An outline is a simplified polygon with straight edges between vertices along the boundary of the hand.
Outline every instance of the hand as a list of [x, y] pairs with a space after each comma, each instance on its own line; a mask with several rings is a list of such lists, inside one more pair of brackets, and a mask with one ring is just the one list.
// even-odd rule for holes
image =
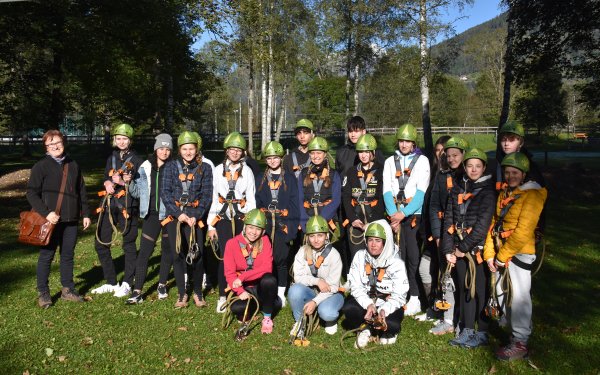
[[84, 230], [88, 229], [91, 223], [91, 219], [86, 217], [87, 218], [83, 218], [83, 230]]
[[385, 315], [385, 310], [381, 309], [380, 308], [379, 314], [378, 314], [381, 319], [385, 320], [386, 314]]
[[187, 223], [187, 222], [189, 218], [186, 214], [183, 213], [179, 215], [178, 220], [179, 222], [183, 223]]
[[373, 315], [374, 315], [377, 313], [376, 308], [374, 304], [370, 304], [367, 308], [366, 315], [365, 313], [364, 319], [366, 320], [368, 320], [372, 319]]
[[242, 281], [238, 278], [236, 278], [233, 282], [232, 284], [232, 288], [238, 288], [242, 286]]
[[321, 293], [322, 292], [330, 292], [331, 290], [329, 285], [325, 280], [321, 279], [320, 278], [317, 284], [317, 285]]
[[188, 225], [192, 228], [195, 226], [196, 222], [196, 218], [194, 217], [188, 217], [188, 219], [186, 221]]
[[440, 244], [440, 239], [438, 238], [439, 239], [435, 239], [436, 246], [439, 250]]
[[208, 238], [214, 241], [215, 240], [217, 240], [217, 234], [216, 230], [212, 229], [214, 230], [209, 230], [207, 233]]
[[124, 174], [123, 175], [123, 180], [126, 184], [130, 182], [131, 182], [132, 178], [132, 174], [130, 173], [126, 173]]
[[448, 263], [455, 264], [457, 259], [455, 255], [453, 254], [446, 254], [445, 256]]
[[358, 219], [357, 219], [352, 222], [352, 227], [354, 227], [360, 229], [364, 231], [364, 225], [362, 221]]
[[112, 175], [112, 181], [114, 184], [123, 185], [122, 179], [120, 175], [116, 173]]
[[243, 292], [239, 295], [239, 299], [243, 301], [248, 299], [249, 297], [249, 293], [245, 291]]
[[494, 259], [488, 259], [487, 262], [488, 267], [491, 273], [492, 272], [497, 272], [498, 270], [494, 263]]
[[104, 186], [107, 193], [108, 194], [114, 194], [115, 189], [114, 188], [114, 184], [112, 181], [108, 180], [104, 182]]
[[398, 221], [392, 221], [391, 223], [391, 227], [394, 233], [397, 233], [398, 231], [400, 226], [400, 222]]
[[314, 312], [317, 306], [316, 302], [312, 300], [305, 304], [303, 309], [305, 314], [310, 315], [312, 315]]
[[404, 213], [400, 210], [399, 210], [391, 216], [392, 221], [400, 223], [406, 217]]
[[496, 258], [494, 262], [496, 267], [499, 268], [503, 268], [505, 267], [505, 263], [500, 261]]
[[46, 220], [53, 224], [57, 224], [60, 218], [60, 216], [58, 215], [53, 211], [46, 216]]

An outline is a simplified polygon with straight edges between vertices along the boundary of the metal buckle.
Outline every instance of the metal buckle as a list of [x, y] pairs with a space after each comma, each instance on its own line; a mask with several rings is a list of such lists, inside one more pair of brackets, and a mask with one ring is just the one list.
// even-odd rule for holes
[[182, 195], [179, 200], [180, 204], [186, 206], [188, 205], [189, 201], [189, 195], [187, 194], [182, 194]]
[[271, 212], [273, 212], [277, 211], [277, 201], [273, 201], [275, 202], [271, 202], [267, 207], [267, 210]]
[[320, 202], [320, 201], [318, 197], [314, 197], [310, 199], [310, 204], [314, 206], [318, 205]]

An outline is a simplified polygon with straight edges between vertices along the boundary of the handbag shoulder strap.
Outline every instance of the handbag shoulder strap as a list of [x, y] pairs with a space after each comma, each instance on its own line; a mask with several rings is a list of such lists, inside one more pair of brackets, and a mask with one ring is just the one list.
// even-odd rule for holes
[[55, 211], [57, 215], [60, 215], [60, 211], [65, 190], [68, 173], [68, 163], [65, 162], [63, 165], [63, 171], [61, 185]]

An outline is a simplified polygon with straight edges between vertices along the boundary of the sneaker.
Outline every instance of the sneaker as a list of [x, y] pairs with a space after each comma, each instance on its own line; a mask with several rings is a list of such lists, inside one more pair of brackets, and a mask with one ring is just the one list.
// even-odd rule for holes
[[268, 334], [272, 333], [273, 327], [273, 322], [271, 318], [269, 317], [264, 317], [262, 321], [261, 332], [264, 334]]
[[367, 329], [362, 330], [357, 336], [355, 344], [355, 348], [359, 349], [365, 348], [370, 340], [371, 334], [371, 332], [369, 328], [365, 328]]
[[454, 329], [453, 324], [448, 322], [444, 320], [439, 320], [435, 325], [434, 327], [429, 330], [429, 334], [430, 333], [434, 335], [442, 335], [455, 332], [454, 331]]
[[158, 299], [161, 300], [168, 298], [168, 292], [167, 288], [165, 284], [158, 284], [157, 291], [158, 295]]
[[511, 342], [509, 345], [499, 348], [496, 352], [496, 357], [500, 360], [510, 361], [514, 360], [523, 359], [528, 359], [528, 351], [527, 344], [523, 342], [515, 341], [511, 340]]
[[474, 329], [467, 328], [463, 328], [457, 337], [451, 340], [449, 340], [449, 344], [452, 346], [462, 346], [469, 340], [471, 336], [475, 334], [475, 333]]
[[301, 332], [299, 331], [300, 329], [301, 321], [295, 321], [295, 322], [290, 332], [290, 336], [301, 336]]
[[119, 298], [127, 296], [131, 293], [131, 289], [130, 285], [126, 282], [123, 282], [120, 287], [115, 290], [114, 295], [114, 296]]
[[45, 291], [43, 292], [39, 292], [38, 297], [38, 305], [40, 308], [47, 309], [52, 305], [52, 300], [49, 291]]
[[468, 349], [475, 348], [481, 346], [488, 345], [489, 343], [488, 332], [477, 331], [472, 335], [471, 335], [469, 339], [464, 343], [463, 347], [468, 348]]
[[222, 296], [220, 296], [217, 303], [216, 310], [217, 313], [225, 313], [226, 309], [225, 308], [226, 301], [226, 297]]
[[91, 293], [94, 294], [98, 294], [113, 293], [119, 288], [119, 284], [117, 283], [116, 285], [106, 284], [92, 290]]
[[327, 334], [332, 335], [336, 334], [338, 329], [337, 322], [333, 321], [335, 322], [325, 322], [325, 326], [324, 330]]
[[391, 345], [396, 343], [397, 339], [397, 335], [392, 335], [382, 334], [380, 338], [379, 343], [382, 345]]
[[184, 295], [179, 295], [177, 302], [175, 303], [175, 307], [176, 309], [185, 308], [188, 306], [188, 295], [186, 294], [182, 294]]
[[436, 319], [436, 312], [431, 309], [432, 308], [427, 308], [426, 312], [421, 314], [415, 315], [414, 318], [415, 320], [423, 322], [430, 321], [435, 321]]
[[202, 296], [197, 294], [198, 293], [193, 293], [193, 295], [192, 296], [196, 307], [201, 308], [205, 307], [207, 306], [207, 302], [204, 300]]
[[134, 290], [131, 295], [126, 301], [125, 303], [128, 305], [142, 304], [143, 300], [141, 292], [142, 291]]
[[76, 291], [70, 288], [64, 287], [63, 287], [61, 291], [61, 299], [66, 301], [77, 302], [83, 302], [84, 300]]
[[418, 296], [411, 296], [408, 302], [405, 306], [405, 310], [404, 315], [407, 316], [412, 316], [417, 314], [421, 311], [421, 307], [420, 302]]

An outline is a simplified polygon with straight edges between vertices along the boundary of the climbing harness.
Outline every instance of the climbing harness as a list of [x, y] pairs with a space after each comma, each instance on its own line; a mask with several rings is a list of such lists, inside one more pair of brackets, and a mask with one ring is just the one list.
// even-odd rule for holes
[[[283, 179], [283, 171], [282, 173], [277, 181], [274, 181], [270, 172], [266, 172], [266, 176], [271, 194], [271, 201], [267, 208], [261, 208], [265, 215], [270, 214], [271, 218], [271, 229], [270, 238], [272, 243], [274, 243], [276, 228], [277, 220], [277, 216], [282, 217], [288, 217], [288, 209], [278, 209], [278, 200], [279, 188], [281, 187]], [[282, 223], [279, 223], [282, 231], [287, 234], [288, 230], [287, 226]]]
[[303, 169], [308, 167], [310, 164], [310, 158], [307, 158], [307, 160], [304, 164], [300, 165], [299, 165], [297, 157], [296, 152], [292, 152], [291, 155], [292, 155], [292, 159], [293, 165], [292, 169], [294, 172], [296, 178], [300, 178], [299, 177]]
[[218, 193], [218, 199], [222, 207], [210, 224], [213, 228], [220, 220], [230, 218], [232, 233], [235, 237], [236, 231], [236, 227], [235, 222], [236, 218], [242, 219], [243, 215], [238, 208], [244, 208], [246, 203], [245, 193], [241, 199], [236, 199], [235, 194], [235, 188], [244, 165], [240, 160], [239, 167], [233, 173], [227, 164], [225, 160], [223, 163], [223, 175], [226, 179], [228, 184], [228, 191], [225, 197]]
[[[378, 201], [377, 199], [369, 199], [368, 186], [369, 182], [372, 180], [376, 170], [371, 170], [365, 177], [365, 173], [362, 170], [361, 164], [357, 164], [357, 176], [361, 186], [361, 190], [359, 195], [352, 199], [351, 203], [355, 210], [358, 217], [361, 213], [363, 224], [366, 226], [369, 222], [368, 218], [373, 208], [377, 205]], [[352, 244], [359, 245], [364, 243], [364, 237], [362, 231], [357, 235], [355, 233], [356, 227], [351, 226], [349, 231]], [[345, 220], [344, 225], [349, 224], [348, 220]], [[369, 198], [373, 198], [374, 194]]]
[[295, 329], [291, 332], [290, 337], [288, 341], [288, 344], [303, 347], [309, 346], [310, 342], [307, 338], [309, 336], [319, 327], [319, 320], [316, 311], [309, 315], [304, 312], [299, 324], [294, 326]]
[[[309, 171], [309, 177], [312, 181], [313, 191], [313, 195], [310, 200], [304, 201], [303, 205], [305, 209], [313, 209], [313, 215], [310, 216], [316, 216], [320, 215], [319, 211], [319, 207], [323, 207], [329, 205], [332, 201], [332, 199], [328, 199], [324, 201], [321, 201], [321, 189], [324, 183], [324, 179], [329, 176], [329, 168], [324, 168], [320, 176], [318, 176], [314, 173]], [[329, 220], [328, 224], [332, 233], [336, 231], [336, 225], [333, 220]]]
[[310, 270], [313, 277], [317, 277], [318, 273], [318, 269], [320, 268], [323, 263], [325, 259], [330, 253], [333, 247], [329, 242], [320, 253], [315, 261], [313, 260], [312, 255], [312, 247], [307, 247], [305, 250], [305, 256]]
[[454, 265], [448, 262], [444, 273], [440, 275], [438, 285], [438, 296], [434, 302], [433, 309], [435, 311], [445, 311], [451, 308], [451, 304], [446, 301], [445, 297], [448, 293], [452, 293], [455, 291], [454, 282], [453, 283], [451, 272]]

